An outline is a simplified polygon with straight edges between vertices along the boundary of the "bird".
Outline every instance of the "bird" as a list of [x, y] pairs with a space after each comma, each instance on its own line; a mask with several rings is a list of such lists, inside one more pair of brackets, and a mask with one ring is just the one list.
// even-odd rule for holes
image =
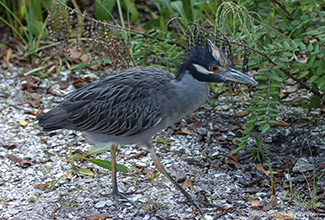
[[119, 145], [137, 144], [139, 147], [144, 145], [148, 148], [155, 166], [185, 196], [187, 201], [193, 205], [202, 213], [199, 204], [209, 205], [203, 201], [192, 197], [166, 170], [157, 157], [151, 138], [159, 131], [167, 127], [196, 110], [207, 100], [209, 93], [209, 87], [207, 83], [234, 82], [253, 85], [257, 83], [254, 79], [231, 67], [232, 63], [221, 49], [209, 40], [205, 40], [202, 44], [192, 47], [188, 54], [184, 56], [182, 64], [178, 67], [176, 76], [158, 67], [135, 67], [114, 72], [70, 93], [59, 105], [38, 118], [39, 124], [46, 132], [62, 129], [76, 130], [84, 133], [86, 140], [100, 147], [111, 145], [110, 151], [112, 163], [112, 194], [118, 209], [119, 205], [119, 197], [123, 198], [136, 207], [135, 202], [128, 200], [118, 189], [116, 173], [116, 152]]

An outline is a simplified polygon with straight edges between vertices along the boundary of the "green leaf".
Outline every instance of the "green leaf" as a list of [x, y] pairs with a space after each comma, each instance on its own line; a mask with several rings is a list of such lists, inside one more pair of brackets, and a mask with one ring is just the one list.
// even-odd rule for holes
[[305, 44], [301, 42], [300, 41], [299, 45], [301, 49], [301, 50], [305, 50], [306, 48]]
[[283, 62], [287, 62], [291, 61], [287, 58], [281, 57], [280, 56], [279, 61]]
[[[302, 20], [307, 20], [308, 18], [308, 16], [304, 15], [299, 18]], [[308, 1], [310, 0], [306, 0], [304, 1]]]
[[261, 126], [259, 128], [260, 131], [264, 133], [266, 133], [270, 128], [270, 124], [268, 122], [261, 124]]
[[316, 60], [316, 55], [312, 55], [314, 56], [310, 56], [307, 61], [307, 67], [309, 68], [313, 66], [314, 64], [315, 58]]
[[291, 48], [288, 42], [286, 41], [283, 42], [285, 48], [287, 49], [291, 49]]
[[250, 107], [246, 109], [248, 112], [252, 112], [256, 111], [257, 107]]
[[271, 124], [277, 124], [278, 122], [278, 121], [274, 119], [270, 119], [269, 122]]
[[115, 0], [97, 0], [95, 6], [95, 15], [98, 20], [102, 20], [109, 21], [112, 15], [111, 14], [113, 8], [115, 3]]
[[320, 78], [316, 75], [313, 75], [309, 80], [310, 83], [312, 83], [318, 80]]
[[308, 76], [309, 72], [308, 70], [304, 71], [299, 75], [300, 78]]
[[91, 170], [87, 169], [80, 169], [77, 171], [85, 175], [91, 175], [92, 176], [94, 174]]
[[[111, 161], [97, 159], [81, 158], [87, 160], [103, 168], [110, 170], [112, 170], [112, 165]], [[116, 170], [120, 172], [127, 173], [128, 173], [128, 172], [127, 168], [119, 164], [116, 164]]]
[[316, 71], [317, 74], [324, 74], [325, 67], [325, 63], [323, 60], [320, 65], [318, 67]]
[[313, 49], [313, 45], [310, 43], [307, 48], [309, 50], [307, 51], [312, 51]]
[[261, 76], [256, 76], [257, 81], [258, 80], [262, 80], [264, 81], [268, 80], [268, 77], [264, 75], [259, 75]]
[[96, 149], [92, 146], [89, 148], [87, 153], [86, 156], [90, 155], [103, 153], [109, 151], [110, 151], [111, 147], [111, 145], [101, 148]]
[[318, 15], [316, 13], [312, 12], [310, 15], [311, 18], [314, 18]]
[[271, 77], [271, 79], [277, 82], [282, 82], [283, 81], [280, 77], [275, 74], [272, 74]]
[[320, 108], [320, 97], [319, 97], [315, 95], [311, 98], [311, 102], [315, 108]]
[[253, 97], [255, 98], [250, 99], [250, 102], [254, 104], [256, 104], [262, 100], [262, 98], [257, 97]]
[[180, 1], [173, 1], [175, 2], [171, 2], [171, 5], [174, 10], [177, 11], [182, 18], [186, 18], [186, 17], [183, 7], [183, 3]]

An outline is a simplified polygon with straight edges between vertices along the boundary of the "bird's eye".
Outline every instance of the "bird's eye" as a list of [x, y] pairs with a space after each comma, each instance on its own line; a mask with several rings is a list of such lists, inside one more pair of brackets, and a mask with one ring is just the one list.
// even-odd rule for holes
[[220, 69], [215, 65], [214, 65], [210, 67], [210, 70], [214, 72], [218, 71]]

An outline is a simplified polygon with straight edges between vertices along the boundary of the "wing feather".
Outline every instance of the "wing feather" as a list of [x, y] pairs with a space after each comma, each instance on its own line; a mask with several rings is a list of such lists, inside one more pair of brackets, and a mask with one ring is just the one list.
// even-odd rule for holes
[[[103, 78], [84, 87], [74, 92], [57, 107], [66, 110], [66, 119], [70, 123], [64, 122], [76, 130], [95, 132], [109, 135], [124, 136], [136, 135], [141, 133], [153, 126], [158, 125], [163, 116], [162, 109], [163, 103], [160, 103], [159, 95], [164, 95], [164, 86], [172, 81], [175, 78], [169, 73], [160, 69], [151, 67], [147, 68], [136, 68], [125, 70]], [[148, 71], [152, 73], [148, 75]]]

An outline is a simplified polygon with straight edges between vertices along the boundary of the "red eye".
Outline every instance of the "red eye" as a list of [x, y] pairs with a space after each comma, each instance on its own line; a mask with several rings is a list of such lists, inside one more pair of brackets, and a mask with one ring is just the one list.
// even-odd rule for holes
[[214, 72], [218, 71], [220, 69], [216, 66], [214, 65], [210, 67], [210, 70]]

